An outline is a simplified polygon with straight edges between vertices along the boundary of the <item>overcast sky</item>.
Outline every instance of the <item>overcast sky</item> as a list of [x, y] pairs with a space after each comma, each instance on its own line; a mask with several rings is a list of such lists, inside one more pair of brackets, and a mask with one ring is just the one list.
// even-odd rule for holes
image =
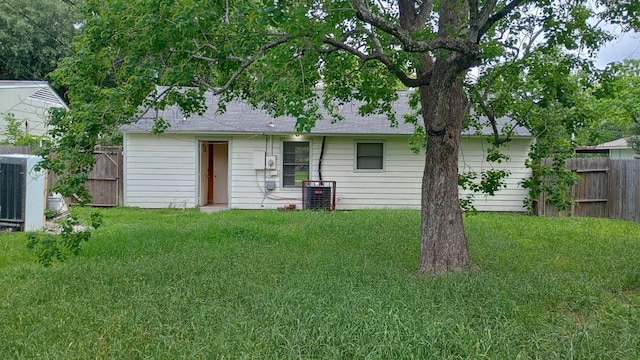
[[597, 68], [604, 68], [608, 64], [612, 62], [618, 62], [625, 59], [636, 58], [640, 58], [640, 34], [635, 33], [633, 34], [627, 34], [611, 42], [605, 47], [600, 50], [596, 64]]

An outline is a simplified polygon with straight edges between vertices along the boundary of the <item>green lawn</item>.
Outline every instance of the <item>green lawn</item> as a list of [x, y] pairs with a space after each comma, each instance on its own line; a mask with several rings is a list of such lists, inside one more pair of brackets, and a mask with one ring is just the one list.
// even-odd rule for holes
[[482, 214], [465, 218], [472, 256], [481, 271], [430, 278], [416, 276], [419, 244], [419, 212], [413, 211], [293, 212], [261, 211], [229, 211], [211, 214], [177, 210], [155, 211], [119, 208], [102, 210], [105, 222], [77, 258], [42, 269], [26, 249], [24, 234], [0, 233], [0, 358], [30, 359], [128, 359], [228, 358], [403, 359], [531, 359], [640, 359], [640, 224], [605, 219], [543, 218], [514, 215]]

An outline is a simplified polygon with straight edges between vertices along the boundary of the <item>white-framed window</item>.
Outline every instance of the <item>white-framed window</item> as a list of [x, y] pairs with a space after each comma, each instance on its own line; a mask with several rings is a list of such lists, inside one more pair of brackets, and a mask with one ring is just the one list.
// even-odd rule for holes
[[310, 170], [310, 143], [307, 141], [283, 141], [283, 187], [298, 187], [302, 186], [302, 181], [309, 180]]
[[384, 161], [385, 145], [383, 141], [377, 140], [358, 140], [355, 144], [355, 162], [354, 166], [355, 170], [376, 171], [384, 170]]

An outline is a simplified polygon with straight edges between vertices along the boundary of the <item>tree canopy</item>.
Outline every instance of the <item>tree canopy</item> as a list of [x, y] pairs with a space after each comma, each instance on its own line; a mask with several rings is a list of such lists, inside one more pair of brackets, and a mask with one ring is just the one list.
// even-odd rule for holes
[[47, 74], [57, 67], [59, 59], [67, 55], [72, 39], [76, 32], [75, 25], [79, 20], [79, 13], [74, 2], [58, 0], [0, 0], [0, 79], [20, 79], [41, 80], [46, 78]]
[[[515, 124], [535, 130], [564, 126], [571, 116], [560, 109], [577, 108], [566, 76], [579, 69], [590, 71], [589, 57], [610, 37], [599, 25], [611, 22], [628, 28], [637, 25], [638, 1], [488, 0], [409, 0], [387, 1], [361, 0], [319, 0], [159, 1], [89, 0], [84, 8], [83, 33], [75, 39], [71, 54], [53, 76], [57, 83], [68, 87], [72, 111], [54, 116], [53, 149], [58, 155], [46, 164], [58, 172], [85, 174], [91, 161], [87, 155], [103, 134], [134, 120], [142, 107], [162, 108], [177, 103], [187, 116], [204, 108], [202, 93], [207, 90], [222, 95], [221, 112], [227, 99], [240, 98], [274, 116], [287, 115], [296, 117], [298, 131], [310, 130], [320, 115], [320, 104], [338, 121], [340, 117], [332, 110], [353, 99], [362, 100], [361, 114], [387, 114], [391, 122], [399, 121], [391, 108], [399, 87], [416, 88], [415, 106], [420, 116], [413, 118], [417, 131], [426, 144], [422, 199], [421, 252], [420, 271], [430, 273], [474, 267], [467, 250], [458, 196], [457, 157], [461, 132], [472, 106], [486, 116], [474, 119], [494, 125], [496, 117], [509, 116]], [[508, 140], [510, 126], [497, 130], [496, 147]], [[63, 184], [69, 189], [79, 190], [80, 175]], [[470, 82], [469, 71], [476, 68], [479, 78]], [[156, 130], [166, 129], [166, 123], [158, 118]], [[324, 90], [320, 96], [312, 90], [320, 85]]]
[[611, 64], [598, 74], [598, 79], [592, 92], [593, 99], [592, 104], [595, 119], [586, 130], [588, 137], [583, 141], [588, 144], [593, 145], [640, 133], [640, 60], [626, 60], [620, 63]]

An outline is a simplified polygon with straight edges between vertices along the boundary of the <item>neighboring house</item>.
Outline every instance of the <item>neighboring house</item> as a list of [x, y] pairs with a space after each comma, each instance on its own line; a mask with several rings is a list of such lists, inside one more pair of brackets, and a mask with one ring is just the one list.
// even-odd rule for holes
[[[213, 206], [248, 209], [275, 208], [293, 204], [300, 208], [302, 198], [301, 179], [336, 181], [337, 209], [386, 208], [421, 208], [421, 182], [424, 166], [424, 152], [414, 154], [407, 143], [414, 127], [403, 123], [402, 115], [408, 112], [407, 91], [402, 91], [395, 108], [400, 125], [392, 128], [385, 115], [359, 116], [355, 104], [345, 104], [340, 111], [346, 119], [333, 124], [327, 120], [319, 121], [310, 133], [296, 134], [294, 130], [295, 119], [282, 117], [274, 119], [242, 102], [235, 101], [227, 104], [225, 114], [216, 114], [217, 100], [210, 95], [206, 102], [210, 107], [203, 116], [183, 117], [176, 107], [157, 113], [172, 126], [163, 134], [150, 133], [156, 113], [147, 112], [136, 122], [122, 128], [124, 135], [124, 205], [151, 208]], [[528, 192], [519, 183], [532, 173], [524, 165], [532, 139], [526, 129], [517, 128], [517, 133], [504, 149], [511, 160], [501, 164], [487, 163], [484, 151], [490, 147], [485, 135], [464, 135], [459, 156], [460, 171], [479, 171], [497, 167], [507, 169], [512, 173], [506, 180], [507, 187], [493, 196], [477, 195], [474, 204], [480, 211], [525, 211], [523, 201]]]
[[583, 146], [576, 149], [576, 153], [598, 153], [607, 154], [612, 159], [640, 159], [640, 155], [638, 155], [628, 142], [626, 138], [621, 138], [612, 141], [593, 146]]
[[22, 129], [25, 133], [37, 136], [44, 135], [47, 131], [47, 124], [50, 108], [68, 108], [64, 101], [60, 98], [47, 82], [39, 81], [0, 80], [0, 141], [4, 139], [4, 135], [7, 125], [5, 118], [6, 114], [12, 114], [21, 125]]

